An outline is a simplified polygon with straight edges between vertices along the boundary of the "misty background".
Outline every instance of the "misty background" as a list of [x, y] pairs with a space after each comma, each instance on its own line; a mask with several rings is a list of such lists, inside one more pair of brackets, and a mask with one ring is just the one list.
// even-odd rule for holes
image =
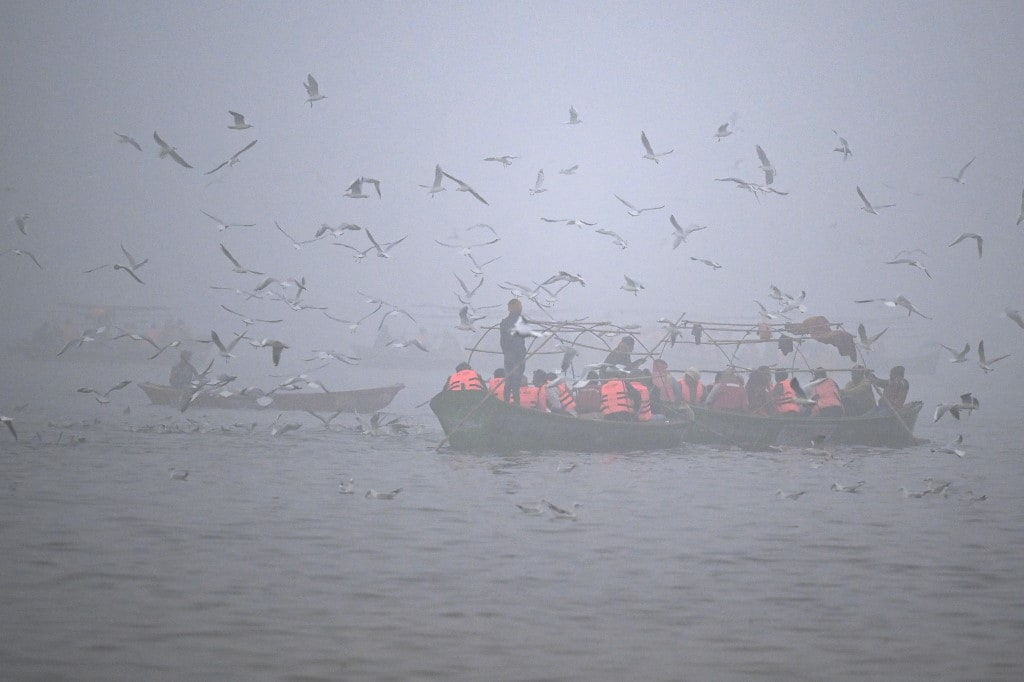
[[[494, 325], [510, 295], [499, 283], [540, 283], [560, 270], [582, 275], [587, 287], [568, 286], [547, 311], [527, 303], [527, 316], [615, 321], [658, 334], [660, 317], [755, 322], [772, 284], [793, 295], [806, 290], [807, 314], [887, 333], [879, 344], [892, 362], [939, 343], [958, 348], [985, 338], [989, 357], [1010, 353], [995, 376], [1019, 377], [1023, 332], [1003, 312], [1024, 306], [1018, 270], [1024, 227], [1017, 225], [1024, 179], [1024, 80], [1019, 32], [1024, 12], [1018, 3], [729, 3], [342, 3], [8, 3], [0, 9], [3, 114], [0, 263], [4, 344], [25, 340], [40, 323], [70, 318], [79, 305], [152, 306], [155, 320], [182, 319], [198, 339], [215, 330], [226, 340], [244, 326], [220, 305], [282, 324], [253, 326], [249, 336], [277, 338], [289, 345], [279, 370], [269, 364], [269, 351], [241, 344], [232, 373], [302, 371], [312, 349], [352, 350], [373, 339], [380, 313], [354, 331], [313, 309], [295, 311], [279, 300], [249, 300], [229, 290], [251, 291], [264, 277], [236, 274], [218, 246], [222, 243], [243, 265], [277, 278], [307, 278], [302, 302], [355, 321], [374, 309], [357, 290], [409, 311], [417, 320], [391, 316], [388, 334], [401, 341], [422, 331], [471, 344], [477, 335], [458, 330], [457, 275], [471, 285], [477, 280], [463, 252], [434, 242], [477, 243], [493, 238], [479, 223], [491, 225], [501, 241], [472, 249], [485, 274], [473, 303]], [[331, 244], [370, 247], [365, 230], [294, 247], [275, 222], [297, 240], [310, 240], [320, 224], [358, 223], [383, 243], [405, 238], [385, 260]], [[789, 194], [756, 196], [716, 177], [765, 183], [754, 145], [762, 146], [777, 171], [772, 187]], [[490, 205], [454, 188], [429, 196], [435, 164], [472, 186]], [[4, 362], [0, 380], [10, 393], [24, 391], [34, 379], [12, 362]], [[342, 194], [360, 175], [380, 180], [381, 198], [349, 199]], [[855, 299], [907, 297], [932, 320]], [[145, 284], [101, 264], [123, 263], [120, 245], [148, 264], [136, 272]], [[444, 376], [451, 368], [414, 349], [388, 349]], [[669, 214], [684, 225], [708, 225], [674, 250]], [[157, 157], [154, 130], [195, 169]], [[884, 262], [911, 248], [929, 271]], [[307, 104], [303, 82], [312, 73], [326, 99]], [[985, 237], [980, 260], [971, 241], [947, 247], [963, 231]], [[873, 215], [861, 210], [858, 185], [874, 204], [896, 204]], [[665, 206], [632, 218], [615, 194], [641, 207]], [[642, 158], [641, 130], [650, 138], [660, 163]], [[202, 210], [231, 222], [256, 224], [220, 231]], [[232, 131], [229, 110], [242, 113], [252, 128]], [[593, 227], [543, 222], [542, 217], [586, 219]], [[206, 174], [255, 139], [238, 163]], [[626, 274], [647, 287], [635, 296], [621, 288]], [[622, 250], [598, 229], [613, 230], [629, 243]], [[669, 355], [673, 368], [688, 365], [685, 349]], [[142, 151], [118, 142], [115, 131], [138, 140]], [[840, 135], [850, 142], [851, 158], [835, 151]], [[542, 168], [547, 192], [530, 194]], [[508, 167], [484, 157], [516, 155]], [[168, 352], [152, 378], [165, 379]], [[960, 183], [948, 180], [973, 158]], [[327, 369], [343, 384], [346, 367]], [[41, 268], [10, 250], [29, 251]], [[13, 219], [29, 214], [23, 235]], [[972, 380], [982, 370], [958, 365]], [[570, 105], [582, 123], [568, 126]], [[723, 122], [734, 134], [715, 138]], [[690, 257], [720, 262], [714, 270]]]

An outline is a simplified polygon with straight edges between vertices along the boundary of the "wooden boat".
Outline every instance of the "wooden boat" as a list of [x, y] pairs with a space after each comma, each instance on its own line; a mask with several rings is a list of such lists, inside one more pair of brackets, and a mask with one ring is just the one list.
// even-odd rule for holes
[[[339, 412], [371, 413], [386, 407], [403, 387], [403, 383], [388, 386], [333, 392], [278, 392], [271, 394], [249, 393], [200, 393], [191, 404], [191, 408], [252, 409], [265, 409], [283, 411], [301, 411], [330, 413]], [[182, 392], [169, 386], [141, 382], [140, 387], [154, 405], [167, 405], [179, 407], [182, 401]]]
[[503, 402], [484, 391], [441, 391], [430, 402], [430, 407], [438, 419], [451, 446], [456, 449], [495, 452], [523, 450], [553, 450], [586, 452], [645, 451], [677, 448], [692, 422], [684, 413], [677, 413], [670, 422], [623, 422], [603, 420], [596, 416], [571, 416], [523, 408]]
[[[796, 417], [762, 416], [746, 413], [712, 410], [703, 406], [691, 406], [695, 426], [684, 435], [686, 442], [732, 445], [757, 448], [772, 445], [807, 445], [812, 437], [824, 434], [827, 443], [887, 447], [902, 447], [916, 443], [913, 430], [923, 405], [922, 401], [912, 401], [895, 412], [876, 412], [854, 417], [820, 417], [800, 416]], [[665, 407], [665, 411], [670, 412], [673, 408]]]

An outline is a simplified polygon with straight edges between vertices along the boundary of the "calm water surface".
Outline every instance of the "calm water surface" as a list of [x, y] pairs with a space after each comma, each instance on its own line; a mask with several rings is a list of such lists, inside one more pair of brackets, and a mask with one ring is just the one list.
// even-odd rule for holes
[[[0, 658], [6, 679], [569, 680], [895, 679], [1018, 680], [1024, 676], [1024, 499], [1019, 425], [1009, 410], [980, 411], [964, 424], [922, 416], [916, 433], [941, 444], [963, 431], [968, 441], [966, 458], [931, 452], [929, 443], [901, 450], [836, 448], [828, 459], [790, 448], [775, 454], [696, 448], [643, 454], [530, 453], [502, 456], [436, 451], [440, 431], [430, 414], [412, 405], [430, 396], [425, 387], [395, 402], [414, 429], [409, 435], [371, 437], [351, 431], [355, 418], [342, 416], [327, 429], [307, 415], [284, 415], [303, 427], [275, 438], [268, 431], [276, 412], [177, 412], [144, 406], [140, 391], [130, 399], [131, 415], [90, 405], [65, 418], [29, 409], [18, 417], [20, 443], [0, 432]], [[581, 503], [576, 521], [523, 514], [515, 504], [533, 505], [543, 498], [563, 507]], [[927, 477], [950, 483], [946, 496], [903, 497], [897, 489], [925, 490]], [[394, 500], [367, 499], [367, 489], [403, 489]], [[834, 493], [829, 486], [866, 481], [858, 494]], [[352, 477], [357, 494], [339, 494], [338, 483]], [[187, 481], [172, 480], [171, 468], [188, 469]], [[806, 493], [794, 500], [777, 497], [777, 491]]]

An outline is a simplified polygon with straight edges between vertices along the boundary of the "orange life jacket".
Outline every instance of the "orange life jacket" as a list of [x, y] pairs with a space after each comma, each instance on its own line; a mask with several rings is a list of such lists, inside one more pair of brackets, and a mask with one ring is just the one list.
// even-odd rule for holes
[[602, 415], [606, 417], [617, 414], [626, 413], [632, 414], [634, 410], [633, 402], [626, 390], [626, 386], [624, 381], [620, 379], [612, 379], [605, 382], [601, 387], [601, 409]]
[[475, 370], [467, 369], [455, 373], [450, 376], [448, 382], [448, 390], [455, 391], [463, 390], [472, 391], [481, 391], [485, 390], [482, 378]]
[[712, 402], [708, 405], [710, 409], [732, 411], [744, 411], [748, 409], [748, 404], [746, 390], [744, 386], [734, 383], [723, 383], [714, 385], [713, 390]]
[[520, 387], [520, 407], [527, 408], [538, 409], [547, 411], [546, 384], [538, 387], [531, 384]]
[[650, 397], [650, 392], [646, 385], [640, 382], [631, 382], [632, 387], [640, 393], [640, 408], [637, 417], [638, 421], [649, 421], [652, 417], [652, 413]]
[[792, 379], [786, 379], [776, 383], [773, 389], [772, 393], [773, 413], [777, 415], [800, 412], [800, 407], [796, 402], [797, 395], [791, 384]]
[[814, 386], [811, 397], [816, 400], [816, 404], [811, 408], [810, 416], [816, 416], [825, 408], [837, 406], [842, 409], [842, 403], [839, 388], [835, 381], [830, 378], [827, 378]]
[[492, 377], [488, 382], [488, 391], [500, 400], [504, 400], [504, 393], [505, 381], [504, 377]]
[[691, 395], [691, 391], [689, 383], [684, 379], [679, 382], [682, 390], [683, 402], [689, 404], [697, 404], [704, 400], [705, 394], [705, 386], [698, 380], [696, 384], [695, 396]]
[[652, 375], [652, 384], [656, 391], [659, 399], [665, 402], [675, 403], [679, 394], [676, 388], [680, 384], [670, 373], [666, 372], [663, 374], [656, 374]]
[[564, 411], [575, 413], [576, 411], [576, 404], [571, 391], [565, 383], [562, 382], [556, 385], [559, 403]]

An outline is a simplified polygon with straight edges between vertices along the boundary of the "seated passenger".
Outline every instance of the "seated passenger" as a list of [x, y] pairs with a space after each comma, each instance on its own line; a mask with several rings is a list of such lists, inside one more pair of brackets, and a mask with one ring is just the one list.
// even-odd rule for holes
[[551, 411], [548, 409], [546, 383], [547, 381], [547, 372], [539, 369], [534, 372], [531, 384], [520, 387], [520, 406], [524, 408], [537, 409], [543, 411]]
[[486, 391], [484, 379], [466, 362], [460, 362], [455, 369], [455, 373], [449, 377], [444, 389], [450, 391]]
[[578, 414], [593, 413], [601, 411], [602, 398], [598, 373], [592, 369], [586, 376], [586, 384], [577, 389], [575, 398]]
[[746, 387], [747, 391], [749, 410], [755, 415], [768, 416], [771, 412], [771, 392], [773, 387], [770, 370], [767, 366], [762, 365], [751, 373]]
[[725, 411], [746, 411], [749, 405], [746, 390], [741, 380], [731, 368], [717, 374], [715, 382], [707, 394], [706, 403], [710, 409]]
[[675, 404], [682, 402], [683, 394], [679, 382], [670, 374], [667, 362], [660, 358], [653, 361], [652, 381], [655, 399], [666, 403]]
[[694, 367], [690, 367], [686, 371], [680, 384], [682, 395], [682, 401], [688, 404], [693, 405], [702, 403], [705, 399], [706, 389], [700, 380], [700, 371]]
[[806, 397], [796, 378], [789, 378], [786, 370], [777, 370], [775, 374], [775, 385], [772, 390], [772, 407], [771, 414], [779, 416], [801, 416], [801, 408], [797, 401], [797, 397], [802, 399]]
[[601, 387], [601, 410], [603, 419], [627, 421], [633, 421], [637, 420], [641, 404], [641, 395], [631, 383], [620, 378], [614, 378], [605, 381]]
[[505, 372], [503, 366], [495, 369], [492, 377], [488, 382], [488, 388], [489, 392], [500, 400], [504, 400]]
[[812, 371], [812, 377], [810, 398], [816, 402], [811, 408], [809, 416], [834, 417], [844, 417], [844, 412], [838, 384], [832, 379], [828, 377], [825, 369], [818, 367]]
[[547, 392], [547, 405], [550, 411], [576, 416], [576, 404], [571, 391], [564, 379], [560, 380], [557, 374], [552, 373], [548, 373], [546, 386]]

